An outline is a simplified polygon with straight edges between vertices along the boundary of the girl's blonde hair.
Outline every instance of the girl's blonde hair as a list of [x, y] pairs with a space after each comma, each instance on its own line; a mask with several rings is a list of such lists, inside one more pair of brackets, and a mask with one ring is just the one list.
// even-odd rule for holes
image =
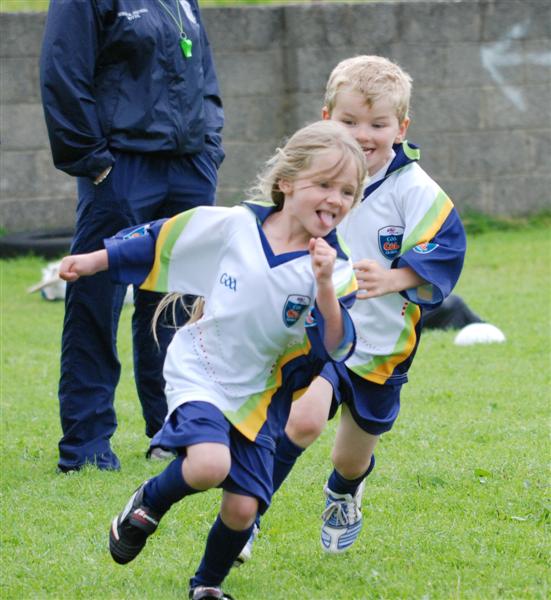
[[[315, 157], [338, 148], [341, 152], [341, 156], [328, 172], [328, 176], [339, 173], [345, 164], [351, 161], [355, 164], [357, 177], [354, 204], [359, 202], [367, 175], [366, 161], [361, 147], [343, 125], [334, 121], [326, 120], [316, 122], [301, 129], [291, 136], [283, 148], [278, 148], [273, 157], [267, 161], [263, 170], [257, 178], [257, 183], [249, 193], [249, 198], [265, 200], [269, 197], [280, 211], [283, 207], [284, 195], [279, 188], [279, 180], [293, 181], [297, 179], [301, 172], [309, 169]], [[170, 322], [176, 323], [177, 306], [181, 305], [190, 316], [188, 323], [197, 322], [203, 315], [205, 303], [204, 298], [198, 297], [190, 308], [185, 304], [183, 295], [179, 293], [170, 293], [165, 296], [158, 305], [153, 318], [152, 326], [154, 338], [158, 344], [156, 328], [158, 320], [165, 311], [171, 310]]]
[[165, 314], [165, 326], [175, 329], [179, 328], [177, 322], [178, 306], [182, 308], [189, 316], [187, 323], [188, 325], [197, 321], [203, 316], [204, 310], [204, 297], [196, 297], [191, 306], [184, 301], [185, 296], [178, 292], [173, 292], [165, 295], [161, 300], [156, 308], [152, 321], [152, 331], [155, 342], [159, 345], [157, 330], [157, 323], [165, 311], [169, 311], [169, 319]]
[[283, 147], [277, 149], [275, 154], [266, 162], [264, 168], [257, 177], [256, 185], [249, 192], [249, 199], [258, 200], [265, 200], [269, 197], [279, 210], [283, 209], [284, 195], [279, 186], [280, 180], [293, 181], [299, 177], [300, 173], [309, 169], [314, 159], [323, 154], [336, 149], [341, 151], [340, 160], [329, 170], [328, 175], [337, 174], [350, 160], [356, 167], [357, 178], [354, 205], [360, 200], [367, 175], [367, 169], [364, 154], [358, 143], [342, 124], [328, 120], [323, 120], [311, 124], [299, 130], [291, 136]]
[[412, 79], [399, 65], [383, 57], [374, 55], [361, 55], [341, 61], [333, 70], [328, 79], [324, 103], [330, 115], [336, 104], [338, 92], [344, 88], [352, 90], [362, 95], [369, 107], [382, 98], [389, 100], [396, 112], [400, 125], [408, 116], [411, 95]]

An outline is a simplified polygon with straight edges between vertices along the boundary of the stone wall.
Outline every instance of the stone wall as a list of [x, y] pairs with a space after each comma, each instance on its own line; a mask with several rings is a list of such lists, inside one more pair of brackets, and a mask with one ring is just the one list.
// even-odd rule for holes
[[[319, 117], [326, 78], [337, 61], [356, 54], [382, 54], [398, 62], [415, 78], [409, 139], [422, 147], [422, 165], [449, 193], [461, 212], [468, 206], [489, 214], [519, 215], [535, 213], [550, 206], [551, 192], [551, 3], [546, 0], [490, 0], [428, 1], [406, 0], [390, 2], [340, 3], [323, 2], [299, 5], [203, 9], [204, 19], [214, 51], [226, 112], [225, 145], [227, 156], [220, 173], [219, 203], [230, 204], [240, 201], [260, 165], [288, 133]], [[38, 62], [45, 14], [0, 14], [0, 42], [1, 206], [3, 227], [10, 231], [73, 226], [76, 182], [53, 168], [41, 109], [38, 84]]]

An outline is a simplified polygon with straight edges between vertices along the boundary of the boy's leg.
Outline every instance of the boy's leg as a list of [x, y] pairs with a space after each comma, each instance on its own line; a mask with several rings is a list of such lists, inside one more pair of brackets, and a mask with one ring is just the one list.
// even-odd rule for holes
[[110, 532], [110, 549], [113, 559], [120, 564], [126, 564], [135, 558], [142, 550], [148, 537], [154, 533], [162, 516], [169, 510], [172, 505], [186, 496], [217, 486], [225, 479], [230, 467], [230, 456], [228, 447], [218, 443], [203, 443], [193, 445], [188, 448], [186, 457], [180, 456], [173, 460], [162, 473], [150, 480], [143, 483], [134, 493], [121, 513], [113, 520]]
[[362, 524], [361, 503], [364, 481], [374, 468], [375, 460], [373, 452], [380, 436], [367, 433], [356, 424], [347, 406], [343, 405], [333, 450], [333, 459], [334, 469], [329, 478], [325, 488], [326, 506], [322, 516], [321, 544], [325, 551], [335, 553], [342, 552], [349, 548], [357, 538], [361, 530]]
[[220, 586], [227, 575], [243, 546], [251, 534], [258, 509], [258, 502], [256, 498], [224, 491], [221, 509], [220, 513], [209, 533], [204, 554], [198, 569], [190, 581], [190, 588], [192, 589], [202, 586], [216, 588]]
[[328, 420], [333, 394], [333, 387], [324, 377], [317, 377], [300, 398], [292, 403], [291, 410], [284, 434], [278, 442], [274, 462], [273, 486], [274, 492], [278, 490], [292, 469], [296, 461], [305, 449], [317, 439], [323, 430]]
[[[306, 448], [317, 439], [323, 430], [328, 420], [333, 394], [333, 387], [324, 377], [317, 377], [311, 384], [303, 395], [292, 403], [290, 414], [284, 433], [278, 441], [274, 458], [273, 479], [273, 493], [277, 491], [290, 473], [296, 462]], [[258, 514], [255, 521], [255, 526], [238, 556], [235, 566], [239, 566], [251, 559], [252, 547], [260, 526], [260, 514]]]

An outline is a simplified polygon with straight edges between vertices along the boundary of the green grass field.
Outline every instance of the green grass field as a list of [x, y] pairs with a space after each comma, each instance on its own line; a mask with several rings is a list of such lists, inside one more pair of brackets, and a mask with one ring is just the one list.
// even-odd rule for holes
[[[358, 542], [346, 555], [328, 556], [321, 551], [318, 537], [334, 422], [299, 462], [264, 519], [252, 562], [230, 574], [224, 588], [239, 600], [479, 599], [546, 599], [550, 597], [549, 481], [550, 353], [550, 244], [548, 223], [488, 232], [471, 237], [465, 270], [457, 290], [476, 311], [506, 332], [506, 344], [455, 347], [453, 332], [426, 332], [403, 394], [402, 411], [394, 429], [382, 438], [377, 454], [377, 466], [365, 490], [365, 527]], [[206, 534], [218, 510], [218, 490], [185, 499], [167, 515], [139, 558], [123, 568], [112, 562], [107, 547], [109, 523], [138, 484], [164, 467], [144, 461], [146, 440], [132, 376], [129, 325], [131, 309], [125, 308], [120, 329], [120, 353], [124, 371], [117, 395], [119, 427], [112, 443], [124, 466], [120, 472], [108, 473], [90, 469], [69, 476], [55, 474], [59, 428], [56, 391], [63, 306], [26, 293], [26, 288], [40, 279], [41, 258], [24, 258], [1, 262], [2, 323], [1, 504], [1, 597], [5, 599], [185, 599], [188, 581], [200, 559]]]

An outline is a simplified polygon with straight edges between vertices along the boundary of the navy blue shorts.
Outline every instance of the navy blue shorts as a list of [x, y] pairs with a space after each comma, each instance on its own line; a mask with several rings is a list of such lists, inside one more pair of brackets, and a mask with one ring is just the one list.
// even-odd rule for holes
[[172, 449], [184, 454], [187, 446], [207, 442], [224, 444], [229, 447], [231, 456], [231, 466], [229, 475], [219, 487], [233, 493], [257, 498], [259, 502], [259, 510], [263, 513], [269, 506], [273, 492], [272, 476], [274, 454], [270, 449], [256, 444], [245, 437], [228, 421], [217, 407], [207, 402], [194, 401], [182, 404], [172, 412], [160, 431], [155, 435], [151, 442], [151, 447], [160, 446], [167, 449]]
[[343, 364], [327, 363], [319, 374], [333, 386], [333, 400], [329, 418], [333, 418], [339, 406], [343, 403], [347, 405], [356, 424], [363, 430], [372, 435], [379, 435], [390, 430], [399, 414], [400, 406], [400, 394], [402, 383], [395, 384], [389, 383], [380, 385], [366, 380], [351, 371]]

